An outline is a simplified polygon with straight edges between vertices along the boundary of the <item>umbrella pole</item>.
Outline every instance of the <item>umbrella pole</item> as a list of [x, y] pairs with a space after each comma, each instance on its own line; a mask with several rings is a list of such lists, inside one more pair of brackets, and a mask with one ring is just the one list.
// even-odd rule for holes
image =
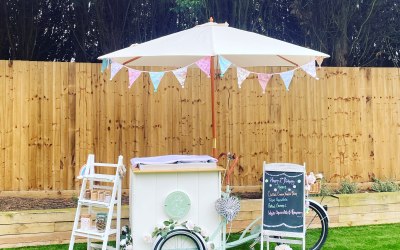
[[213, 138], [212, 143], [213, 143], [212, 150], [212, 155], [215, 159], [217, 156], [217, 145], [216, 124], [215, 105], [215, 76], [214, 57], [216, 56], [211, 56], [210, 68], [211, 80], [211, 98], [212, 118], [212, 134]]

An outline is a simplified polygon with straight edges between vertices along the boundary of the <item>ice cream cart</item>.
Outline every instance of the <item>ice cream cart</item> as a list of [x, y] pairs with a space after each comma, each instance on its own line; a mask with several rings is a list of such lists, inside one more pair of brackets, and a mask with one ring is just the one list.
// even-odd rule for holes
[[[131, 161], [132, 165], [130, 179], [130, 221], [132, 236], [134, 250], [157, 249], [162, 249], [159, 244], [178, 244], [178, 238], [171, 240], [167, 243], [154, 238], [149, 241], [156, 227], [160, 230], [164, 227], [164, 222], [171, 223], [176, 223], [176, 228], [189, 229], [197, 228], [199, 239], [179, 239], [180, 244], [204, 244], [204, 239], [216, 228], [220, 225], [221, 219], [215, 209], [215, 201], [221, 197], [221, 172], [223, 168], [218, 167], [215, 159], [208, 156], [164, 156], [160, 157], [134, 158]], [[218, 236], [213, 241], [214, 244], [219, 244], [220, 240]], [[199, 240], [199, 243], [188, 242], [193, 241]]]

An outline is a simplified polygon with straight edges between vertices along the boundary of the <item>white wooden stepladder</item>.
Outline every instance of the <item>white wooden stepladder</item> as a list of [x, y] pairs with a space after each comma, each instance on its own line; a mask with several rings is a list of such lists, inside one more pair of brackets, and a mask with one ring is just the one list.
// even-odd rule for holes
[[[120, 249], [121, 209], [121, 197], [122, 193], [121, 184], [121, 180], [126, 170], [123, 164], [123, 156], [118, 156], [118, 164], [106, 163], [96, 163], [93, 154], [88, 155], [87, 163], [78, 177], [79, 178], [83, 179], [77, 208], [69, 246], [69, 250], [73, 250], [76, 236], [85, 237], [87, 238], [87, 250], [101, 248], [102, 250], [111, 249]], [[104, 232], [99, 232], [94, 226], [89, 230], [83, 230], [82, 228], [78, 228], [82, 210], [82, 205], [88, 208], [88, 214], [92, 214], [93, 207], [100, 209], [108, 209], [106, 225]], [[111, 198], [109, 202], [99, 201], [89, 199], [85, 199], [85, 194], [88, 183], [90, 190], [111, 190]], [[95, 167], [110, 167], [115, 168], [115, 175], [99, 174], [95, 172]], [[107, 246], [110, 235], [115, 235], [116, 239], [116, 248]], [[114, 216], [114, 208], [116, 205], [116, 228], [111, 228], [112, 220]], [[92, 239], [102, 241], [102, 244], [98, 244], [92, 243]], [[113, 183], [112, 187], [103, 183]]]

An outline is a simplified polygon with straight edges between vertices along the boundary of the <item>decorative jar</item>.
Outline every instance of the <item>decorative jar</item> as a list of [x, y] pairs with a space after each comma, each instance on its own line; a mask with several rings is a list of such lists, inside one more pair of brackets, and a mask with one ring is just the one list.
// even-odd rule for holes
[[104, 232], [106, 227], [107, 219], [107, 213], [97, 213], [96, 218], [96, 229], [100, 232]]
[[84, 230], [90, 230], [91, 228], [91, 215], [89, 214], [82, 214], [81, 217], [81, 229]]
[[91, 200], [93, 201], [97, 201], [98, 199], [98, 191], [92, 190], [91, 193]]
[[106, 191], [104, 197], [104, 202], [109, 203], [111, 200], [111, 193], [108, 191]]

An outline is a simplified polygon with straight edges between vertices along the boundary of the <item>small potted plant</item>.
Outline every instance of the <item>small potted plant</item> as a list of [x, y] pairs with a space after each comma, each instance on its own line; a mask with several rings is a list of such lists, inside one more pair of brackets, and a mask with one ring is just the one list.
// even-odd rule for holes
[[120, 249], [125, 250], [132, 250], [133, 248], [132, 244], [132, 240], [131, 231], [128, 225], [126, 225], [121, 228], [120, 245]]

